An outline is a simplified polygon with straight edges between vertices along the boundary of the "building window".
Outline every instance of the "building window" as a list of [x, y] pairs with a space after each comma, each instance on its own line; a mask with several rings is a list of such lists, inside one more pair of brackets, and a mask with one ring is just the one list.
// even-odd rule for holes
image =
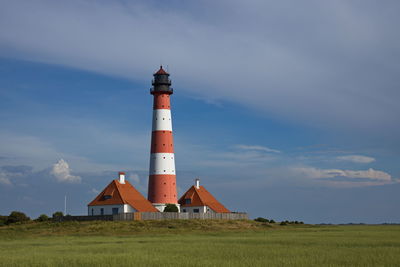
[[186, 209], [183, 209], [183, 212], [186, 212]]
[[191, 204], [191, 199], [189, 198], [190, 199], [185, 199], [185, 204]]
[[118, 210], [120, 209], [117, 208], [112, 208], [112, 214], [114, 215], [118, 214]]
[[94, 209], [92, 207], [91, 212], [92, 217], [94, 214]]
[[199, 209], [193, 209], [194, 214], [195, 213], [199, 213]]
[[104, 215], [104, 208], [101, 208], [100, 211], [100, 215]]

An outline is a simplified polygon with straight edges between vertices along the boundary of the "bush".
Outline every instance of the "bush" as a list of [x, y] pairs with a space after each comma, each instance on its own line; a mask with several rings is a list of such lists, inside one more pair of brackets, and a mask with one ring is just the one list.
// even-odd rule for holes
[[262, 217], [257, 217], [259, 218], [254, 219], [254, 221], [267, 223], [271, 222], [267, 219]]
[[273, 223], [277, 223], [272, 219], [268, 222]]
[[8, 221], [8, 216], [1, 216], [0, 214], [0, 226], [2, 226], [6, 225], [7, 219]]
[[49, 219], [49, 218], [46, 214], [42, 214], [34, 221], [43, 222], [50, 220]]
[[25, 222], [30, 221], [30, 218], [23, 213], [22, 212], [14, 211], [12, 212], [11, 212], [7, 219], [6, 224], [8, 224], [20, 222]]
[[179, 211], [178, 207], [174, 204], [167, 204], [163, 211], [164, 212], [177, 212]]
[[283, 221], [279, 224], [282, 225], [287, 225], [287, 222], [285, 221]]
[[63, 217], [63, 212], [59, 211], [58, 211], [54, 213], [53, 212], [52, 218]]

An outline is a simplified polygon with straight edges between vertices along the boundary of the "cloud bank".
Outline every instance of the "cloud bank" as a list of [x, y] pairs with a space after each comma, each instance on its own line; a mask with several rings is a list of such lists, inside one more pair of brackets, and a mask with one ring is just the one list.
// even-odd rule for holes
[[337, 159], [341, 161], [347, 161], [357, 163], [370, 163], [375, 161], [375, 158], [370, 157], [366, 156], [358, 155], [349, 155], [345, 156], [338, 156]]
[[258, 1], [204, 1], [200, 3], [186, 3], [173, 1], [168, 5], [161, 5], [156, 1], [32, 1], [13, 0], [0, 2], [0, 24], [7, 27], [0, 27], [0, 55], [60, 65], [129, 78], [148, 84], [148, 75], [161, 63], [169, 65], [176, 87], [190, 94], [211, 100], [220, 99], [231, 101], [259, 110], [263, 114], [284, 118], [306, 125], [343, 131], [348, 134], [352, 132], [363, 133], [363, 138], [384, 137], [395, 142], [400, 130], [397, 116], [400, 112], [398, 84], [400, 38], [397, 27], [400, 21], [397, 13], [400, 3], [395, 1], [383, 4], [375, 1], [352, 2], [339, 0], [331, 2], [309, 0], [298, 3], [291, 1], [268, 2]]
[[377, 170], [370, 168], [366, 170], [352, 170], [330, 169], [323, 169], [311, 167], [293, 167], [294, 172], [307, 178], [313, 179], [317, 179], [323, 181], [328, 184], [334, 185], [355, 186], [363, 186], [380, 185], [396, 183], [397, 179], [393, 179], [391, 175], [383, 171]]

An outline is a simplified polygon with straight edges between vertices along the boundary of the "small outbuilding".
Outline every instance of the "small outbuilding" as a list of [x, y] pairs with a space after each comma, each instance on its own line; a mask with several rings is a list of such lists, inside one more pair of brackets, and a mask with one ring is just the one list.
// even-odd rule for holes
[[189, 188], [187, 192], [180, 198], [178, 202], [181, 208], [181, 212], [202, 213], [210, 212], [219, 213], [230, 213], [230, 211], [223, 205], [210, 193], [202, 186], [201, 187], [199, 183], [199, 179], [195, 179], [195, 185]]
[[114, 180], [92, 201], [88, 205], [88, 216], [101, 215], [110, 215], [122, 213], [143, 212], [158, 212], [158, 210], [137, 190], [127, 181], [125, 179], [125, 173], [119, 171], [119, 179]]

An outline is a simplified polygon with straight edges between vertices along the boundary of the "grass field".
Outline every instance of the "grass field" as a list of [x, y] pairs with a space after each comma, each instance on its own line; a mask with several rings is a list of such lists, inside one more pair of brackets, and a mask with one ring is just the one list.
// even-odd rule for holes
[[5, 266], [171, 266], [323, 266], [400, 266], [400, 226], [394, 225], [372, 226], [363, 225], [349, 226], [271, 225], [247, 221], [149, 221], [145, 222], [99, 222], [37, 223], [0, 227], [0, 265]]

